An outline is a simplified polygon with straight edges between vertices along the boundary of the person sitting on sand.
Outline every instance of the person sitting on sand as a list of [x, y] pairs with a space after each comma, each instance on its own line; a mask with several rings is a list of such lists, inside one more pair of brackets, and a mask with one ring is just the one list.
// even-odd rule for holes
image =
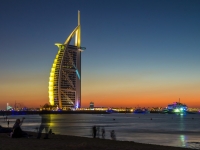
[[22, 118], [21, 122], [20, 119], [16, 119], [16, 121], [13, 127], [13, 132], [11, 132], [11, 137], [13, 138], [28, 137], [28, 134], [26, 132], [22, 131], [21, 126], [23, 122], [23, 120], [26, 118]]
[[49, 134], [56, 134], [52, 132], [52, 129], [50, 129], [49, 132]]

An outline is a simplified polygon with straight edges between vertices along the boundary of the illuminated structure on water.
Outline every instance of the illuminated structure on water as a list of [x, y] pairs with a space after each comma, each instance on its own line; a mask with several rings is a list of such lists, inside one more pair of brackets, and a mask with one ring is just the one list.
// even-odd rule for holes
[[181, 113], [183, 113], [187, 111], [187, 106], [186, 105], [179, 102], [176, 102], [167, 106], [167, 110], [170, 112]]
[[[78, 11], [78, 26], [73, 30], [64, 43], [64, 44], [57, 43], [54, 45], [58, 46], [58, 52], [54, 61], [53, 65], [51, 69], [49, 81], [49, 101], [51, 105], [57, 106], [61, 109], [76, 108], [80, 108], [81, 106], [81, 52], [83, 51], [81, 47], [81, 34], [80, 15], [80, 11]], [[75, 38], [75, 43], [74, 45], [70, 45], [70, 41], [71, 41], [74, 36]]]
[[179, 102], [174, 102], [173, 104], [169, 104], [166, 108], [166, 109], [163, 110], [163, 112], [168, 113], [174, 113], [183, 114], [187, 112], [188, 110], [188, 109], [187, 105], [180, 103], [180, 99], [179, 98]]

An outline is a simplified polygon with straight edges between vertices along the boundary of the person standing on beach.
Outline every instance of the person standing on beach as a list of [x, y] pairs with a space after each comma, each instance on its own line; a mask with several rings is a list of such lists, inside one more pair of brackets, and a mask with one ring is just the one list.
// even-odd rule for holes
[[41, 124], [39, 128], [39, 133], [38, 131], [37, 139], [40, 139], [43, 129], [45, 129], [45, 135], [44, 139], [48, 139], [49, 137], [49, 129], [51, 121], [50, 111], [41, 111], [40, 115], [41, 117]]
[[9, 119], [7, 122], [9, 128]]
[[97, 125], [96, 130], [97, 134], [96, 132], [97, 138], [99, 138], [100, 132], [100, 127], [98, 126]]
[[116, 138], [115, 131], [113, 129], [111, 132], [111, 138], [112, 140], [116, 140]]
[[104, 126], [101, 131], [102, 131], [102, 139], [105, 139], [105, 131]]
[[97, 131], [96, 126], [93, 126], [92, 130], [93, 132], [93, 138], [96, 138], [96, 133]]

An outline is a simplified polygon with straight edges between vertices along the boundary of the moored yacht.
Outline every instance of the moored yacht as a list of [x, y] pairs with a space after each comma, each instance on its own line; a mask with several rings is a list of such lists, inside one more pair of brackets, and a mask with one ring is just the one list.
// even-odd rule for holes
[[186, 113], [188, 108], [187, 105], [180, 103], [180, 99], [179, 98], [179, 102], [174, 102], [173, 104], [169, 104], [164, 110], [163, 108], [163, 112], [170, 113]]

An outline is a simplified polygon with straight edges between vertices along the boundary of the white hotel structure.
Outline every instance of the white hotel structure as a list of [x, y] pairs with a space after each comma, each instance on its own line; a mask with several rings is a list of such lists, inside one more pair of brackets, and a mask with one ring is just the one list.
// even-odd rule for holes
[[[51, 105], [56, 106], [63, 110], [71, 108], [73, 109], [80, 108], [81, 106], [81, 52], [86, 48], [81, 48], [81, 34], [80, 15], [80, 11], [78, 11], [78, 25], [71, 33], [63, 44], [58, 43], [54, 44], [58, 47], [58, 52], [54, 60], [51, 70], [49, 80], [49, 101]], [[75, 37], [75, 43], [74, 45], [70, 45], [70, 41]]]

